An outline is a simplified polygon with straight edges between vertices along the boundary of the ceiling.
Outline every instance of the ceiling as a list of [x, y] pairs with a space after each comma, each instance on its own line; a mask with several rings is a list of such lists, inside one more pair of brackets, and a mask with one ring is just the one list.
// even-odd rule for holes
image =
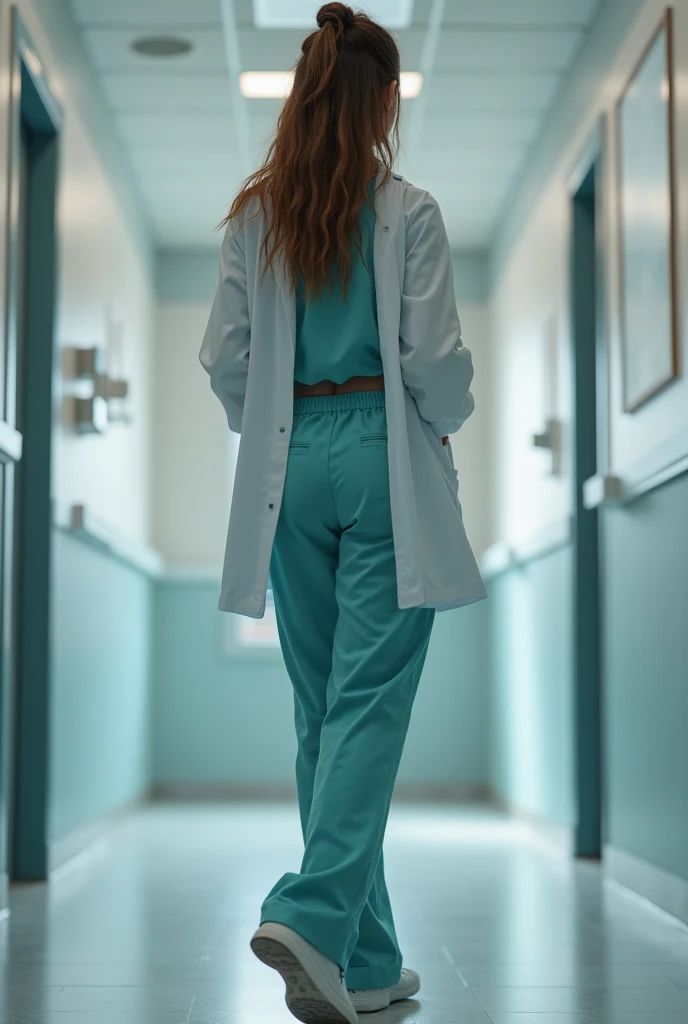
[[[213, 228], [221, 220], [240, 181], [258, 162], [275, 123], [280, 102], [266, 99], [247, 100], [238, 96], [238, 73], [243, 70], [284, 70], [295, 62], [305, 30], [256, 28], [251, 0], [68, 0], [72, 13], [114, 116], [116, 126], [147, 207], [157, 244], [162, 247], [207, 248], [217, 244]], [[426, 83], [419, 99], [405, 101], [400, 168], [408, 179], [434, 193], [441, 206], [454, 249], [488, 247], [505, 202], [590, 24], [602, 0], [415, 0], [410, 28], [396, 30], [405, 70], [423, 70]], [[167, 34], [187, 38], [195, 45], [188, 55], [164, 59], [139, 56], [129, 46], [142, 35]]]

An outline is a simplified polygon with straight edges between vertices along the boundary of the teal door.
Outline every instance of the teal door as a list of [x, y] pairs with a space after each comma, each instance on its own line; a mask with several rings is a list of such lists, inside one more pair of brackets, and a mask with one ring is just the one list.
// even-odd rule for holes
[[571, 288], [574, 396], [573, 464], [574, 470], [574, 571], [573, 575], [574, 643], [574, 767], [576, 811], [577, 815], [574, 843], [576, 856], [595, 858], [601, 857], [603, 808], [602, 777], [601, 714], [600, 568], [598, 518], [597, 510], [586, 508], [583, 498], [583, 483], [598, 472], [604, 456], [606, 421], [606, 369], [603, 267], [599, 201], [605, 127], [600, 122], [570, 183], [572, 204]]
[[0, 423], [0, 644], [0, 915], [7, 909], [8, 884], [10, 861], [9, 821], [12, 798], [12, 781], [13, 689], [12, 597], [14, 572], [13, 549], [13, 515], [15, 467], [21, 456], [22, 438], [12, 425], [3, 419]]
[[13, 16], [12, 94], [10, 100], [10, 151], [7, 255], [7, 310], [4, 324], [0, 400], [0, 472], [1, 478], [0, 529], [0, 644], [0, 908], [6, 907], [8, 879], [36, 880], [47, 877], [48, 804], [49, 614], [52, 515], [51, 500], [51, 460], [54, 413], [53, 384], [54, 367], [55, 213], [59, 112], [42, 77], [42, 65], [15, 9]]

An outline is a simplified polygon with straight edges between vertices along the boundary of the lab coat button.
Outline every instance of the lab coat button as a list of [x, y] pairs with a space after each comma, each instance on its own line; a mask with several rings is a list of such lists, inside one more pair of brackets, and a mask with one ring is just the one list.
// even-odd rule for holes
[[387, 232], [389, 231], [389, 226], [384, 226], [384, 231]]
[[280, 433], [284, 433], [285, 431], [285, 426], [284, 428], [283, 426], [279, 428]]
[[274, 503], [269, 503], [269, 509], [274, 509]]

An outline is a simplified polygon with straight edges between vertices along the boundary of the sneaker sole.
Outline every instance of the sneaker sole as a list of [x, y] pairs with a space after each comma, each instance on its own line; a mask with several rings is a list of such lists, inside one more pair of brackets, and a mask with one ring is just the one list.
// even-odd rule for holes
[[407, 988], [406, 994], [399, 994], [392, 996], [388, 993], [383, 993], [376, 997], [358, 1001], [355, 994], [350, 994], [350, 998], [353, 1006], [357, 1013], [369, 1013], [378, 1011], [389, 1007], [394, 1003], [403, 1001], [411, 998], [420, 991], [420, 984], [415, 984]]
[[284, 945], [275, 939], [259, 937], [251, 940], [251, 948], [259, 960], [279, 973], [285, 983], [286, 989], [285, 999], [290, 1012], [304, 1024], [349, 1024], [349, 1020], [325, 997], [296, 956]]
[[369, 1013], [388, 1008], [391, 1004], [390, 996], [381, 996], [374, 999], [370, 999], [361, 1004], [357, 1003], [356, 998], [350, 994], [352, 1004], [357, 1013]]

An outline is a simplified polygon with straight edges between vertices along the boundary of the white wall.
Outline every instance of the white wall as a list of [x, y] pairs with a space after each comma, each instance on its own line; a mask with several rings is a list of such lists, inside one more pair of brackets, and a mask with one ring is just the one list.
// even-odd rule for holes
[[[148, 540], [150, 521], [150, 389], [154, 299], [152, 255], [144, 219], [114, 140], [108, 133], [108, 116], [72, 25], [61, 6], [45, 0], [20, 0], [18, 8], [44, 65], [46, 79], [63, 110], [64, 122], [61, 134], [58, 202], [59, 262], [57, 333], [59, 347], [108, 344], [121, 324], [124, 354], [123, 368], [130, 383], [133, 424], [112, 426], [105, 436], [77, 436], [73, 428], [71, 403], [65, 402], [56, 437], [53, 493], [61, 504], [82, 503], [125, 536], [138, 541]], [[9, 5], [3, 4], [3, 30], [9, 30]], [[9, 31], [3, 33], [6, 51], [9, 56]]]
[[156, 365], [154, 392], [156, 457], [153, 469], [154, 496], [153, 543], [169, 563], [175, 564], [220, 566], [222, 560], [228, 519], [231, 490], [230, 470], [232, 441], [222, 407], [210, 390], [208, 378], [199, 363], [198, 354], [210, 311], [210, 299], [202, 301], [162, 301], [157, 312]]
[[566, 451], [571, 413], [567, 290], [568, 286], [568, 199], [559, 181], [548, 189], [514, 252], [513, 258], [493, 297], [491, 313], [492, 358], [492, 458], [486, 463], [494, 500], [493, 541], [513, 543], [524, 540], [570, 512], [570, 459], [565, 458], [560, 477], [550, 476], [547, 454], [532, 445], [532, 435], [543, 429], [547, 411], [545, 404], [546, 353], [550, 336], [554, 336], [559, 370], [556, 400], [551, 411], [565, 424], [564, 447]]
[[492, 531], [491, 525], [492, 515], [489, 474], [486, 470], [491, 449], [492, 411], [490, 379], [491, 370], [490, 322], [488, 306], [475, 300], [463, 301], [459, 298], [458, 303], [464, 342], [472, 352], [475, 374], [472, 389], [476, 405], [474, 413], [458, 434], [453, 435], [451, 442], [460, 483], [460, 497], [467, 534], [478, 559], [491, 541]]
[[66, 121], [59, 209], [60, 253], [60, 279], [57, 330], [60, 346], [112, 344], [111, 323], [122, 323], [124, 352], [122, 371], [129, 382], [131, 423], [111, 425], [105, 435], [76, 435], [69, 415], [72, 407], [67, 402], [56, 448], [56, 492], [62, 502], [84, 503], [96, 514], [133, 541], [148, 542], [150, 531], [151, 469], [151, 359], [154, 324], [154, 298], [148, 269], [121, 218], [117, 200], [77, 117]]

